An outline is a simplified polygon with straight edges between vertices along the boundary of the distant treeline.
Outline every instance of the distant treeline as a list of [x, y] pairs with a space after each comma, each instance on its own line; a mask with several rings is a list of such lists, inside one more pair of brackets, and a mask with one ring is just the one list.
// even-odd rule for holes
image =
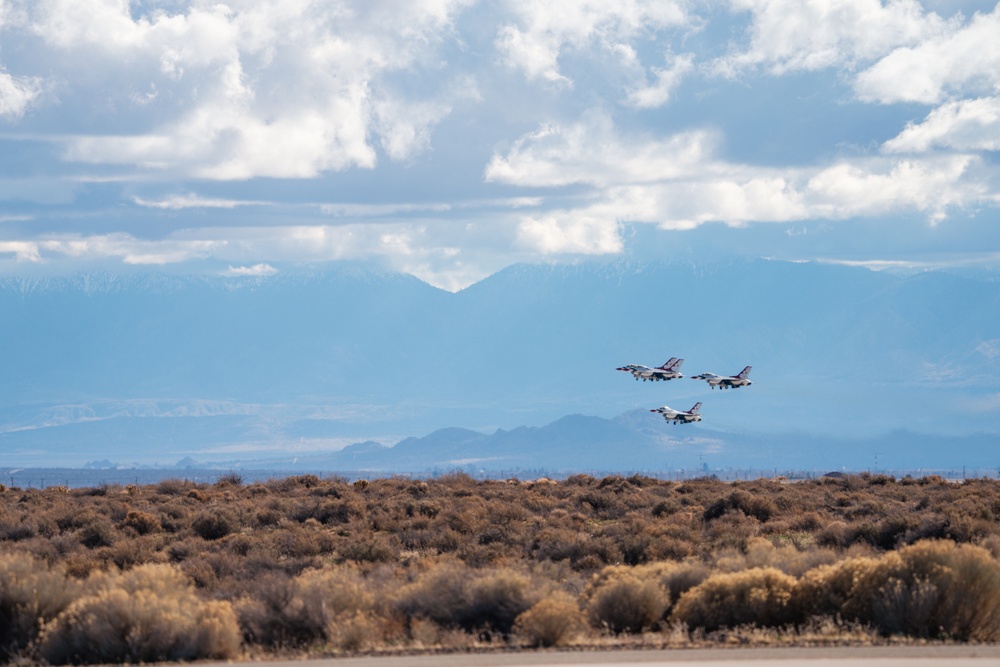
[[92, 487], [0, 488], [0, 660], [9, 662], [110, 663], [354, 652], [633, 643], [667, 646], [741, 642], [797, 644], [877, 643], [904, 639], [997, 642], [1000, 634], [1000, 481], [980, 478], [956, 482], [937, 476], [843, 475], [789, 483], [785, 478], [727, 482], [707, 477], [677, 481], [641, 476], [572, 475], [563, 480], [478, 480], [460, 472], [431, 479], [349, 479], [304, 474], [257, 483], [230, 472], [209, 483], [173, 478], [149, 485], [107, 484]]

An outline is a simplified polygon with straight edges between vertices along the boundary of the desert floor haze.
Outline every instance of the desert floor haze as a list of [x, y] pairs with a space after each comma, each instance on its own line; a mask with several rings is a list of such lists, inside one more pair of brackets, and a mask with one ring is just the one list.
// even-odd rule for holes
[[874, 644], [921, 641], [998, 642], [1000, 634], [1000, 481], [856, 475], [790, 483], [782, 478], [730, 483], [708, 478], [671, 482], [641, 476], [482, 481], [458, 473], [429, 480], [393, 478], [354, 481], [306, 475], [249, 484], [233, 473], [210, 485], [171, 479], [153, 485], [31, 489], [0, 487], [0, 659], [6, 662], [93, 663], [534, 647]]

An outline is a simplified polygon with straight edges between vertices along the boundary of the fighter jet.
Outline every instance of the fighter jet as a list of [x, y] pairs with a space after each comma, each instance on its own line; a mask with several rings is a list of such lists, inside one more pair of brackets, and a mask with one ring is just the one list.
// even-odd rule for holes
[[672, 357], [663, 366], [656, 368], [651, 368], [643, 365], [631, 364], [618, 368], [616, 370], [629, 372], [634, 376], [636, 380], [642, 379], [644, 381], [649, 380], [653, 381], [677, 379], [683, 377], [679, 371], [684, 360]]
[[737, 388], [751, 385], [753, 383], [747, 378], [753, 366], [746, 366], [737, 376], [721, 376], [710, 373], [704, 373], [699, 375], [691, 376], [691, 379], [707, 381], [712, 388], [719, 387], [720, 389]]
[[660, 413], [666, 421], [676, 423], [684, 424], [703, 420], [699, 413], [702, 403], [698, 402], [687, 412], [675, 410], [669, 407], [665, 406], [655, 409], [649, 411], [653, 412]]

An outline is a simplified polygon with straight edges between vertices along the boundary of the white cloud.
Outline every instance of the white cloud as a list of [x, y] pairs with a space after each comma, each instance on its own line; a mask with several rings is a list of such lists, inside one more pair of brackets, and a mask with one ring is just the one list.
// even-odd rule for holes
[[885, 3], [876, 0], [733, 0], [734, 7], [751, 13], [750, 44], [745, 50], [728, 55], [716, 61], [715, 66], [721, 72], [734, 75], [746, 68], [765, 67], [776, 74], [800, 70], [810, 71], [833, 67], [848, 66], [878, 58], [898, 46], [917, 44], [945, 29], [946, 22], [935, 14], [927, 14], [915, 0], [896, 0]]
[[668, 102], [673, 92], [686, 76], [694, 70], [694, 54], [683, 54], [668, 59], [668, 65], [664, 68], [653, 68], [652, 71], [656, 78], [653, 84], [634, 88], [628, 92], [627, 101], [631, 106], [644, 109], [661, 107]]
[[574, 83], [560, 71], [559, 58], [565, 51], [578, 50], [594, 45], [606, 53], [615, 54], [637, 37], [665, 28], [685, 25], [689, 20], [684, 3], [673, 0], [625, 0], [610, 3], [591, 0], [571, 0], [557, 3], [512, 3], [511, 9], [515, 16], [514, 20], [501, 26], [498, 32], [495, 45], [505, 65], [523, 73], [527, 79], [569, 85]]
[[965, 26], [951, 23], [946, 31], [941, 31], [914, 45], [898, 48], [860, 74], [855, 83], [855, 90], [862, 100], [886, 103], [902, 102], [939, 103], [950, 94], [962, 96], [994, 93], [1000, 86], [1000, 4], [989, 14], [975, 14]]
[[235, 277], [269, 277], [277, 274], [278, 270], [266, 263], [259, 263], [252, 266], [237, 266], [239, 267], [229, 266], [223, 275]]
[[541, 217], [525, 217], [517, 227], [517, 240], [520, 245], [532, 251], [543, 255], [564, 254], [581, 254], [592, 255], [620, 253], [623, 249], [619, 226], [616, 220], [605, 217], [589, 217], [579, 211], [572, 211]]
[[883, 150], [890, 152], [924, 152], [936, 147], [964, 151], [1000, 151], [1000, 97], [986, 97], [982, 98], [950, 102], [935, 109], [920, 123], [911, 123], [897, 136], [883, 144]]
[[91, 261], [114, 258], [131, 265], [164, 265], [195, 259], [204, 259], [223, 253], [228, 241], [224, 239], [186, 239], [170, 238], [162, 240], [138, 239], [127, 233], [118, 233], [95, 235], [51, 235], [46, 239], [36, 242], [43, 259], [60, 257]]
[[[473, 4], [472, 0], [369, 1], [265, 0], [0, 0], [0, 37], [6, 69], [0, 70], [0, 116], [15, 126], [0, 142], [15, 142], [31, 170], [17, 180], [0, 181], [0, 196], [32, 216], [32, 225], [5, 225], [2, 261], [167, 263], [201, 259], [238, 273], [285, 262], [371, 259], [451, 289], [513, 261], [623, 251], [622, 225], [637, 222], [677, 231], [717, 220], [729, 225], [921, 213], [936, 222], [957, 208], [1000, 204], [995, 156], [963, 154], [998, 150], [1000, 12], [948, 19], [913, 0], [739, 0], [713, 7], [688, 0]], [[783, 123], [778, 107], [805, 89], [795, 108], [821, 104], [814, 118], [833, 118], [840, 103], [849, 108], [827, 137], [817, 122]], [[865, 103], [931, 102], [907, 127], [886, 125], [903, 111], [875, 109]], [[197, 179], [259, 181], [211, 185], [212, 196], [198, 195]], [[726, 106], [765, 90], [746, 115]], [[837, 68], [840, 84], [810, 73]], [[807, 141], [796, 142], [806, 123], [815, 128]], [[86, 232], [88, 221], [101, 219], [101, 232]], [[379, 169], [383, 172], [342, 175], [334, 171]], [[199, 211], [193, 215], [161, 215], [150, 211]], [[19, 166], [0, 158], [9, 174]]]
[[0, 256], [12, 254], [18, 262], [37, 262], [41, 261], [40, 251], [37, 243], [28, 241], [0, 241]]
[[40, 79], [36, 77], [15, 77], [0, 68], [0, 118], [5, 118], [15, 120], [21, 117], [32, 103], [38, 98], [42, 89], [42, 84]]
[[828, 264], [841, 266], [860, 267], [869, 269], [874, 271], [893, 270], [924, 270], [930, 268], [938, 268], [929, 265], [924, 262], [909, 260], [883, 260], [879, 259], [869, 260], [850, 260], [830, 258], [820, 258], [815, 261], [821, 264]]
[[312, 178], [323, 171], [374, 167], [376, 160], [375, 143], [381, 144], [391, 159], [404, 160], [428, 147], [431, 128], [451, 111], [451, 106], [431, 99], [397, 99], [384, 78], [394, 73], [441, 66], [437, 51], [450, 34], [453, 17], [467, 0], [429, 0], [408, 3], [372, 2], [357, 5], [277, 0], [235, 0], [225, 5], [194, 2], [177, 10], [161, 9], [134, 19], [130, 4], [115, 0], [13, 0], [21, 9], [18, 27], [43, 41], [42, 53], [59, 61], [62, 97], [86, 99], [92, 88], [123, 89], [120, 80], [134, 84], [120, 99], [150, 122], [138, 131], [108, 137], [104, 128], [68, 140], [64, 159], [85, 163], [134, 165], [184, 176], [225, 180], [259, 177]]
[[319, 207], [323, 214], [338, 217], [385, 217], [397, 215], [431, 211], [436, 212], [443, 212], [451, 210], [451, 205], [439, 203], [415, 204], [353, 204], [339, 203], [337, 204], [324, 204]]
[[191, 208], [212, 208], [231, 209], [242, 206], [248, 206], [265, 205], [267, 202], [240, 200], [204, 198], [193, 194], [186, 195], [173, 195], [157, 200], [151, 200], [133, 196], [133, 202], [139, 206], [167, 210], [179, 210]]
[[373, 126], [380, 138], [380, 144], [392, 160], [404, 161], [427, 150], [430, 146], [432, 129], [452, 112], [457, 103], [470, 100], [479, 101], [479, 93], [474, 80], [465, 78], [448, 87], [439, 99], [425, 101], [406, 99], [398, 95], [385, 95], [374, 101], [372, 106]]
[[896, 211], [917, 210], [929, 213], [935, 222], [943, 219], [949, 207], [975, 203], [983, 197], [978, 184], [963, 182], [963, 177], [977, 160], [970, 156], [957, 155], [935, 160], [904, 160], [868, 165], [842, 162], [822, 170], [810, 179], [807, 187], [812, 199], [811, 214], [817, 217], [843, 218], [858, 215], [879, 215]]
[[994, 201], [993, 190], [974, 173], [982, 162], [968, 155], [951, 155], [938, 158], [842, 160], [826, 166], [783, 168], [735, 164], [720, 159], [713, 153], [711, 135], [695, 131], [655, 140], [648, 137], [621, 135], [607, 116], [598, 114], [568, 127], [548, 127], [521, 138], [505, 155], [494, 155], [487, 169], [486, 180], [538, 187], [584, 184], [592, 189], [577, 197], [578, 205], [549, 216], [525, 215], [519, 233], [520, 240], [542, 252], [615, 252], [613, 231], [621, 221], [654, 223], [665, 229], [689, 229], [708, 221], [720, 221], [735, 227], [750, 223], [883, 215], [916, 210], [927, 214], [933, 222], [942, 220], [950, 208]]
[[665, 138], [638, 136], [627, 139], [620, 138], [610, 117], [600, 112], [589, 112], [581, 122], [569, 125], [548, 125], [519, 139], [505, 155], [494, 154], [486, 168], [484, 178], [488, 181], [538, 187], [547, 187], [581, 183], [601, 186], [617, 183], [649, 182], [688, 176], [694, 172], [709, 169], [716, 138], [713, 133], [700, 130], [679, 133]]
[[[270, 275], [276, 271], [270, 262], [326, 262], [344, 260], [377, 260], [393, 270], [409, 273], [443, 289], [458, 290], [503, 267], [513, 255], [528, 258], [532, 255], [523, 249], [516, 249], [516, 220], [487, 220], [481, 224], [420, 221], [409, 223], [392, 223], [219, 228], [211, 227], [180, 230], [158, 239], [139, 238], [129, 233], [97, 234], [51, 234], [37, 241], [0, 241], [0, 260], [10, 255], [19, 262], [43, 263], [69, 260], [104, 267], [115, 262], [131, 265], [165, 265], [201, 260], [230, 263], [223, 273], [231, 276]], [[468, 241], [462, 249], [449, 244], [460, 232]]]
[[990, 360], [1000, 357], [1000, 339], [990, 339], [982, 343], [976, 348], [976, 352], [978, 352]]

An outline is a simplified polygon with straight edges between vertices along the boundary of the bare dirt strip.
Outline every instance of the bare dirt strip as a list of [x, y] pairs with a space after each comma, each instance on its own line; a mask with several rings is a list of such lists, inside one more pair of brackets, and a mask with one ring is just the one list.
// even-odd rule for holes
[[615, 667], [623, 665], [666, 665], [670, 667], [731, 667], [736, 663], [749, 667], [900, 667], [912, 665], [919, 667], [976, 667], [1000, 664], [1000, 645], [932, 645], [889, 647], [756, 648], [675, 649], [661, 650], [537, 651], [485, 653], [466, 653], [330, 658], [321, 658], [304, 661], [273, 661], [249, 663], [256, 667], [547, 667]]

